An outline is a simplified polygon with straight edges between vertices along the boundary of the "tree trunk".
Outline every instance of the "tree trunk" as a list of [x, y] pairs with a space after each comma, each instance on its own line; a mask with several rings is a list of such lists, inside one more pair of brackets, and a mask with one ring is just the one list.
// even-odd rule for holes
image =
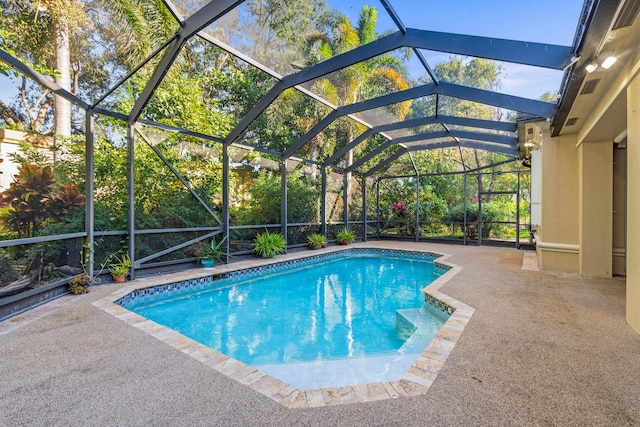
[[12, 126], [17, 124], [21, 121], [14, 111], [1, 100], [0, 101], [0, 116], [8, 125]]
[[[65, 17], [58, 17], [54, 22], [55, 51], [56, 55], [56, 70], [59, 74], [56, 78], [56, 83], [67, 91], [71, 90], [70, 50], [68, 22]], [[54, 112], [55, 133], [63, 137], [67, 137], [71, 136], [71, 103], [61, 96], [55, 95]]]

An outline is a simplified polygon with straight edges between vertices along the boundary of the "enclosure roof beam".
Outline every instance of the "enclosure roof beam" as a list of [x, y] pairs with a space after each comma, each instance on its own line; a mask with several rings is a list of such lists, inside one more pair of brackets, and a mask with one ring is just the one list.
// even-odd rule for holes
[[515, 111], [532, 114], [541, 117], [552, 117], [555, 113], [557, 106], [556, 104], [505, 94], [487, 90], [479, 89], [441, 81], [439, 85], [435, 87], [435, 93], [462, 99]]
[[289, 75], [283, 79], [288, 88], [320, 77], [335, 71], [403, 47], [426, 49], [460, 55], [477, 57], [533, 66], [562, 70], [571, 64], [572, 53], [573, 47], [484, 37], [431, 31], [406, 28], [406, 34], [400, 31], [380, 38], [374, 41]]
[[228, 145], [234, 142], [240, 138], [255, 119], [283, 92], [284, 85], [282, 81], [278, 81], [269, 91], [266, 95], [261, 98], [258, 102], [229, 133], [225, 139], [225, 144]]
[[[402, 91], [385, 95], [360, 102], [339, 107], [327, 117], [331, 116], [334, 119], [347, 115], [409, 100], [415, 98], [429, 95], [434, 93], [435, 84], [432, 83], [412, 88]], [[298, 150], [330, 124], [330, 122], [326, 123], [324, 119], [310, 131], [299, 139], [283, 152], [283, 158], [287, 158]]]
[[381, 162], [376, 165], [363, 174], [363, 176], [367, 177], [373, 174], [382, 168], [388, 165], [403, 155], [409, 152], [405, 150], [400, 150]]
[[184, 44], [188, 39], [207, 25], [214, 21], [245, 1], [246, 0], [212, 0], [196, 12], [183, 22], [183, 26], [179, 29], [174, 40], [170, 43], [166, 52], [155, 69], [153, 73], [129, 114], [128, 123], [133, 124], [139, 117], [155, 91], [162, 81], [171, 66], [179, 54]]
[[367, 129], [367, 130], [350, 142], [340, 149], [336, 151], [333, 155], [324, 162], [323, 167], [331, 164], [338, 160], [341, 157], [371, 136], [374, 133], [372, 129]]
[[463, 147], [470, 148], [475, 148], [511, 156], [516, 157], [520, 156], [520, 152], [518, 147], [513, 147], [507, 146], [500, 144], [496, 144], [488, 142], [473, 141], [464, 139], [459, 139], [459, 145]]
[[451, 130], [448, 136], [488, 142], [506, 145], [516, 147], [518, 142], [517, 137], [499, 134], [484, 132], [478, 132], [458, 130]]
[[24, 75], [50, 90], [56, 94], [83, 108], [85, 110], [89, 108], [89, 104], [60, 86], [52, 80], [44, 75], [34, 70], [11, 55], [0, 48], [0, 61], [4, 62]]
[[[439, 51], [462, 55], [474, 56], [502, 61], [562, 70], [571, 63], [572, 47], [457, 34], [428, 31], [406, 28], [406, 35], [401, 30], [354, 49], [284, 77], [279, 88], [280, 92], [287, 89], [399, 48], [406, 47]], [[270, 91], [251, 111], [232, 131], [227, 138], [227, 143], [233, 142], [243, 133], [252, 121], [277, 98], [279, 92], [274, 95]], [[435, 85], [440, 86], [440, 82], [433, 76]]]
[[[442, 82], [438, 85], [432, 83], [385, 95], [360, 102], [340, 107], [324, 119], [310, 131], [299, 139], [283, 152], [283, 157], [286, 158], [292, 155], [331, 123], [327, 119], [330, 115], [332, 119], [346, 115], [381, 107], [437, 93], [445, 95], [518, 111], [527, 112], [535, 111], [537, 116], [552, 116], [555, 110], [555, 104], [518, 97], [449, 83]], [[501, 122], [482, 121], [476, 123], [484, 125], [496, 125]], [[389, 124], [384, 127], [385, 130], [390, 130], [399, 124]], [[380, 128], [374, 127], [375, 132]], [[471, 120], [465, 123], [473, 123]]]
[[344, 170], [348, 173], [354, 170], [372, 158], [379, 154], [383, 151], [395, 144], [394, 143], [393, 140], [390, 140], [385, 142], [364, 156], [354, 162]]
[[374, 126], [372, 131], [381, 132], [415, 127], [428, 124], [439, 123], [449, 125], [453, 125], [480, 128], [487, 129], [510, 132], [515, 132], [518, 126], [512, 122], [507, 122], [469, 118], [443, 115], [433, 116], [434, 115], [420, 118]]
[[507, 122], [460, 117], [453, 116], [439, 115], [436, 122], [452, 125], [472, 127], [511, 132], [516, 132], [518, 126], [513, 122]]
[[495, 144], [488, 142], [475, 141], [463, 139], [459, 139], [458, 141], [444, 141], [414, 146], [406, 147], [410, 151], [419, 151], [438, 148], [452, 147], [458, 145], [467, 148], [475, 148], [512, 156], [519, 156], [519, 149], [516, 147], [507, 146], [500, 144]]
[[384, 132], [394, 130], [409, 128], [431, 124], [439, 122], [439, 118], [433, 115], [427, 116], [398, 122], [390, 123], [374, 126], [373, 129], [376, 132]]
[[445, 130], [441, 131], [434, 131], [421, 133], [410, 135], [405, 136], [392, 139], [391, 142], [395, 144], [415, 142], [418, 141], [436, 139], [440, 138], [444, 138], [450, 136], [450, 133]]
[[312, 129], [301, 137], [293, 144], [286, 149], [283, 153], [283, 159], [289, 158], [291, 156], [299, 149], [316, 136], [332, 123], [339, 115], [338, 110], [334, 110], [317, 123]]
[[408, 28], [402, 43], [404, 47], [409, 47], [449, 53], [457, 55], [470, 56], [558, 70], [563, 70], [570, 65], [574, 47], [486, 37], [430, 31]]
[[452, 139], [453, 140], [434, 142], [420, 145], [412, 146], [407, 147], [407, 150], [413, 152], [426, 150], [443, 148], [454, 147], [458, 146], [459, 144], [458, 142]]

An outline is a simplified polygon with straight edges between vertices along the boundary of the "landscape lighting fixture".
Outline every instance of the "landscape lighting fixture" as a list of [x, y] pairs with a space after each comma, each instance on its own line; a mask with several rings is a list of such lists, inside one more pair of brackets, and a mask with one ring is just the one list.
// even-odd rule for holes
[[604, 60], [602, 64], [601, 64], [604, 69], [608, 69], [616, 62], [617, 58], [613, 56], [609, 56]]
[[591, 73], [597, 69], [598, 65], [595, 63], [591, 63], [586, 66], [585, 69], [588, 73]]

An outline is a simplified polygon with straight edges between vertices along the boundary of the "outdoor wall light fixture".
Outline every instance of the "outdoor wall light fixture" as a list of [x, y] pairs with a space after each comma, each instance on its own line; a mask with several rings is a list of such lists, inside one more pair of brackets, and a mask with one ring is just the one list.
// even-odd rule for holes
[[591, 73], [597, 69], [598, 65], [595, 63], [591, 63], [586, 66], [585, 69], [588, 73]]
[[[602, 68], [605, 69], [609, 69], [617, 60], [618, 59], [614, 56], [608, 56], [601, 64]], [[598, 68], [598, 64], [596, 62], [592, 62], [585, 67], [585, 69], [588, 73], [592, 73], [594, 71]]]
[[617, 60], [617, 58], [613, 56], [609, 56], [604, 60], [602, 64], [601, 64], [604, 69], [609, 69]]

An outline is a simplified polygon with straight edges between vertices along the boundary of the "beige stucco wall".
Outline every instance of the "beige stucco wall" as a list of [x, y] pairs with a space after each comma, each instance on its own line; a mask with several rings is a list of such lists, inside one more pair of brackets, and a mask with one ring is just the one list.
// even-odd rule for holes
[[626, 207], [627, 163], [627, 150], [615, 147], [614, 145], [613, 152], [613, 233], [612, 235], [613, 243], [612, 264], [613, 274], [622, 276], [626, 274]]
[[575, 135], [562, 136], [551, 139], [547, 125], [543, 128], [542, 155], [542, 223], [536, 234], [536, 248], [541, 269], [548, 270], [579, 271], [579, 230], [578, 213], [579, 209], [578, 186], [578, 154]]
[[579, 273], [586, 276], [612, 277], [613, 185], [613, 158], [612, 141], [606, 141], [582, 143], [578, 148], [578, 178], [579, 212]]
[[636, 75], [627, 88], [627, 186], [627, 254], [626, 319], [633, 329], [640, 334], [640, 206], [640, 75]]

